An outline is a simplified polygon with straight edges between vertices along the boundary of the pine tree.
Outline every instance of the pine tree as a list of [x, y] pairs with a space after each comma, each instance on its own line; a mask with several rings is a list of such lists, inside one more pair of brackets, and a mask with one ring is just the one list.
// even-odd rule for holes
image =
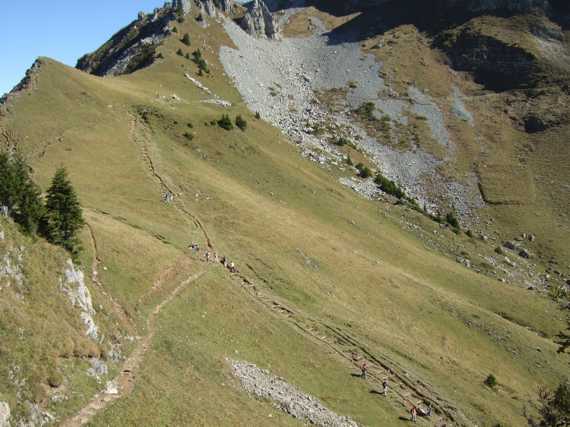
[[21, 226], [22, 230], [27, 233], [32, 234], [37, 231], [43, 212], [43, 207], [41, 199], [41, 192], [39, 188], [33, 181], [30, 174], [31, 170], [22, 157], [17, 155], [11, 156], [5, 153], [0, 153], [0, 205], [8, 208], [9, 214], [16, 223]]
[[16, 204], [12, 207], [13, 211], [12, 215], [16, 223], [19, 224], [26, 233], [33, 234], [37, 232], [43, 213], [44, 209], [41, 198], [41, 192], [39, 188], [33, 181], [30, 175], [30, 168], [22, 158], [18, 156], [12, 161], [12, 171], [16, 194], [15, 197]]
[[57, 171], [47, 192], [46, 207], [43, 224], [43, 231], [46, 239], [52, 243], [63, 247], [75, 256], [80, 252], [79, 240], [77, 235], [84, 223], [81, 209], [78, 198], [75, 192], [64, 168], [57, 169]]

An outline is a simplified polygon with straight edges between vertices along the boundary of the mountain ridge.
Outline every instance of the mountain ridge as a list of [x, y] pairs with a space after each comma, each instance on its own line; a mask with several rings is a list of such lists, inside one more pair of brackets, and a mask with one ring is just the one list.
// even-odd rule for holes
[[[565, 241], [568, 225], [564, 161], [567, 157], [565, 95], [557, 83], [496, 91], [477, 82], [469, 72], [458, 73], [435, 47], [432, 35], [405, 24], [359, 39], [334, 39], [364, 21], [352, 15], [339, 19], [318, 8], [285, 9], [272, 15], [280, 29], [278, 40], [239, 27], [240, 14], [209, 16], [193, 5], [183, 20], [173, 13], [149, 65], [101, 78], [96, 70], [111, 69], [117, 58], [148, 36], [143, 30], [99, 51], [90, 74], [43, 57], [5, 104], [0, 121], [2, 146], [13, 145], [29, 160], [36, 180], [44, 189], [55, 167], [65, 165], [81, 199], [88, 227], [81, 233], [85, 249], [77, 266], [93, 299], [93, 318], [101, 333], [97, 342], [86, 337], [79, 308], [70, 303], [58, 283], [65, 277], [66, 254], [44, 242], [27, 240], [8, 219], [0, 218], [0, 305], [3, 334], [26, 352], [1, 346], [0, 415], [7, 406], [11, 423], [81, 425], [86, 412], [92, 425], [298, 425], [290, 411], [277, 409], [265, 381], [278, 375], [304, 398], [315, 399], [332, 412], [362, 425], [406, 425], [410, 406], [432, 404], [434, 414], [427, 424], [485, 425], [526, 423], [523, 408], [536, 415], [536, 386], [555, 387], [567, 369], [567, 357], [557, 353], [556, 337], [565, 326], [564, 300], [555, 296], [570, 278]], [[413, 174], [417, 153], [438, 159], [437, 173], [446, 180], [433, 182], [419, 173], [419, 182], [437, 193], [439, 185], [461, 184], [464, 175], [483, 188], [486, 202], [474, 211], [477, 222], [458, 214], [463, 231], [387, 192], [362, 172], [389, 175], [364, 147], [389, 153]], [[499, 23], [510, 23], [515, 38], [528, 32], [514, 17], [481, 17], [445, 31], [476, 31], [507, 44]], [[51, 314], [55, 305], [67, 316], [62, 339], [52, 338], [59, 329], [50, 316], [42, 329], [32, 325], [34, 307]], [[30, 293], [19, 293], [15, 276], [4, 268], [7, 259], [23, 273]], [[132, 373], [127, 362], [142, 344], [145, 355]], [[91, 413], [93, 397], [101, 396], [114, 403]], [[250, 366], [247, 381], [237, 376], [236, 366]], [[453, 211], [444, 198], [437, 206], [442, 216]], [[209, 72], [191, 59], [198, 48]], [[493, 391], [484, 382], [491, 373], [499, 383]], [[558, 105], [557, 117], [545, 123], [551, 105]], [[366, 380], [358, 376], [364, 360], [370, 367]], [[128, 379], [124, 395], [113, 379]], [[17, 247], [38, 245], [18, 258]], [[388, 396], [374, 394], [388, 380]], [[247, 122], [243, 130], [233, 125], [239, 116]], [[152, 14], [139, 17], [134, 25], [152, 20]], [[272, 402], [253, 399], [248, 394], [268, 396]], [[203, 270], [205, 275], [180, 286]], [[190, 47], [180, 40], [188, 32]], [[451, 44], [450, 51], [469, 51]]]

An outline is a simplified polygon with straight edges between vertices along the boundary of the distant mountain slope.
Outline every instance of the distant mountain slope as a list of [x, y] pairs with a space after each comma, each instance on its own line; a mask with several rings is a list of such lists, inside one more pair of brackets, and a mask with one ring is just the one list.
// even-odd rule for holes
[[[102, 78], [95, 74], [113, 68], [113, 47], [126, 52], [131, 42], [121, 36], [94, 55], [90, 74], [42, 57], [24, 85], [6, 99], [0, 118], [0, 144], [20, 150], [33, 166], [35, 179], [45, 189], [56, 167], [65, 165], [81, 200], [87, 223], [82, 235], [84, 254], [72, 272], [65, 254], [43, 242], [24, 239], [10, 222], [1, 218], [0, 265], [0, 365], [6, 371], [0, 382], [0, 415], [9, 407], [11, 424], [41, 425], [43, 421], [64, 425], [298, 425], [287, 406], [249, 396], [272, 393], [264, 378], [280, 377], [302, 395], [317, 399], [331, 412], [362, 425], [407, 425], [411, 405], [433, 406], [432, 423], [460, 425], [524, 425], [523, 407], [533, 414], [537, 386], [554, 387], [568, 370], [568, 356], [557, 353], [556, 335], [566, 327], [565, 312], [553, 298], [567, 277], [565, 195], [557, 191], [564, 185], [565, 125], [553, 125], [528, 135], [517, 120], [507, 118], [528, 98], [542, 109], [541, 97], [556, 98], [543, 87], [530, 99], [527, 92], [492, 93], [450, 69], [427, 37], [408, 25], [350, 44], [319, 41], [255, 39], [218, 15], [213, 19], [194, 7], [182, 23], [172, 17], [150, 65], [133, 72]], [[380, 171], [355, 141], [341, 141], [342, 129], [318, 121], [367, 85], [351, 78], [348, 70], [364, 71], [385, 82], [385, 91], [366, 90], [371, 100], [405, 104], [409, 126], [394, 126], [395, 134], [417, 138], [418, 147], [390, 145], [393, 154], [439, 149], [431, 138], [433, 118], [440, 118], [458, 154], [456, 163], [438, 169], [453, 180], [476, 171], [488, 202], [476, 213], [483, 219], [466, 233], [429, 218], [419, 207], [386, 194], [371, 178], [362, 178], [364, 166]], [[292, 144], [282, 130], [268, 122], [281, 113], [293, 116], [298, 88], [309, 111], [317, 105], [333, 109], [300, 129], [336, 156], [337, 165], [305, 154], [308, 146]], [[80, 305], [72, 305], [64, 278], [78, 279], [80, 268], [92, 300], [90, 312], [98, 327], [97, 339], [87, 338]], [[248, 108], [250, 99], [228, 65], [229, 55], [253, 81], [252, 91], [275, 116]], [[351, 20], [328, 20], [323, 11], [297, 10], [300, 29], [316, 14], [322, 17], [309, 28], [321, 31], [330, 22], [349, 29]], [[267, 371], [244, 382], [235, 370], [251, 362]], [[345, 108], [354, 124], [370, 119], [366, 105], [359, 111]], [[13, 283], [15, 264], [24, 277], [24, 293]], [[344, 68], [320, 53], [343, 52]], [[384, 133], [383, 121], [366, 125], [366, 130]], [[483, 382], [492, 373], [499, 383], [493, 391]], [[317, 94], [311, 85], [324, 82], [332, 85]], [[359, 376], [363, 361], [370, 366], [366, 380]], [[287, 56], [271, 62], [283, 48], [297, 55]], [[379, 395], [384, 379], [390, 384], [387, 397]], [[364, 189], [375, 195], [369, 200], [354, 190]], [[363, 162], [359, 171], [347, 163], [349, 153], [354, 163]], [[275, 73], [262, 74], [269, 62]], [[383, 136], [370, 147], [389, 142]], [[188, 32], [190, 47], [180, 40]], [[347, 86], [333, 87], [338, 78]]]

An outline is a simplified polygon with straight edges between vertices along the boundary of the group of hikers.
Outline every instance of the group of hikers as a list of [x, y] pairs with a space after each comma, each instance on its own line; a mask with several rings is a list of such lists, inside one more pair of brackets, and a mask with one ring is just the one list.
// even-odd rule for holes
[[[230, 261], [226, 256], [219, 256], [216, 252], [209, 249], [205, 249], [203, 260], [208, 263], [221, 263], [231, 273], [237, 273], [239, 272], [234, 262]], [[410, 413], [410, 418], [412, 422], [417, 422], [417, 417], [430, 417], [432, 414], [432, 408], [431, 404], [424, 405], [424, 402], [418, 402], [417, 404], [407, 401], [411, 404]], [[360, 376], [363, 379], [367, 379], [369, 367], [367, 362], [365, 359], [360, 366], [361, 371]], [[382, 387], [380, 394], [387, 396], [389, 391], [389, 385], [388, 378], [384, 378], [382, 382]], [[199, 244], [195, 243], [189, 244], [189, 249], [195, 254], [200, 254], [201, 250]], [[393, 373], [390, 369], [390, 374], [394, 374]]]
[[[431, 404], [427, 404], [427, 406], [423, 407], [423, 402], [418, 402], [417, 404], [407, 401], [411, 403], [410, 412], [410, 418], [412, 422], [417, 422], [417, 417], [430, 417], [432, 414], [432, 408]], [[368, 375], [368, 365], [366, 360], [360, 365], [361, 375], [360, 375], [362, 379], [367, 379]], [[389, 385], [388, 378], [384, 378], [382, 382], [382, 389], [380, 393], [381, 394], [387, 397], [389, 389]], [[389, 372], [392, 373], [392, 371]]]
[[[237, 273], [239, 272], [234, 262], [229, 260], [226, 256], [218, 256], [217, 252], [206, 249], [204, 253], [204, 256], [203, 260], [208, 263], [220, 263], [231, 273]], [[189, 248], [193, 253], [198, 254], [200, 253], [200, 246], [196, 243], [189, 244]]]

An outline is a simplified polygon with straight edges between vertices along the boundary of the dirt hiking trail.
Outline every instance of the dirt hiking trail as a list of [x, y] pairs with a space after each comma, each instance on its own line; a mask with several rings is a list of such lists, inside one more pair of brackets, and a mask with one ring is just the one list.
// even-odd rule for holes
[[108, 386], [105, 390], [101, 391], [94, 396], [87, 405], [82, 408], [79, 413], [61, 424], [62, 427], [75, 427], [84, 425], [91, 421], [95, 415], [106, 408], [109, 404], [130, 394], [134, 388], [136, 374], [140, 367], [145, 355], [151, 346], [151, 343], [156, 331], [156, 323], [158, 316], [163, 308], [167, 305], [191, 283], [199, 279], [206, 272], [202, 271], [191, 276], [182, 282], [161, 302], [153, 309], [147, 320], [147, 334], [140, 338], [135, 348], [129, 357], [125, 361], [122, 367], [120, 374], [108, 384], [114, 385], [113, 390]]

